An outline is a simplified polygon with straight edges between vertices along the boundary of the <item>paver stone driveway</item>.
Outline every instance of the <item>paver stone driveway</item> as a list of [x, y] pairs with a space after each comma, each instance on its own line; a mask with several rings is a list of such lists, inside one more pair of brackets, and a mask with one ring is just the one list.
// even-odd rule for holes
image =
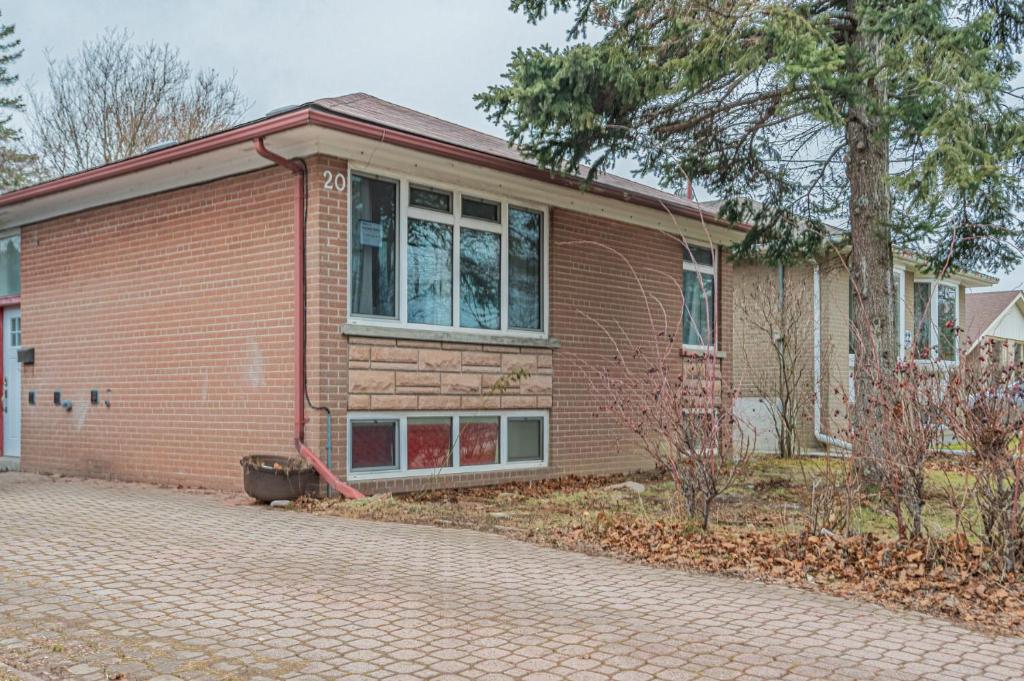
[[7, 473], [0, 475], [0, 659], [32, 667], [42, 676], [89, 678], [320, 678], [619, 679], [1024, 679], [1024, 640], [978, 634], [939, 620], [793, 589], [642, 566], [545, 548], [472, 531], [384, 524], [318, 516], [247, 505], [228, 495], [192, 493], [142, 486]]

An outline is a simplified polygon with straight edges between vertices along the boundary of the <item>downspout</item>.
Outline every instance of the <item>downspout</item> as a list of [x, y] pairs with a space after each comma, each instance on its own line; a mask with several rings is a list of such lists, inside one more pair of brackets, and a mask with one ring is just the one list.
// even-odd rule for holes
[[813, 369], [814, 385], [814, 436], [819, 443], [840, 449], [851, 451], [852, 447], [850, 443], [835, 437], [825, 434], [822, 427], [821, 362], [821, 345], [822, 341], [821, 322], [821, 297], [820, 266], [815, 262], [813, 273], [813, 297], [814, 335]]
[[362, 493], [338, 479], [324, 462], [308, 448], [304, 441], [305, 416], [304, 412], [306, 388], [305, 377], [306, 326], [305, 319], [305, 278], [306, 174], [306, 165], [300, 161], [287, 159], [268, 150], [262, 137], [253, 138], [255, 149], [259, 155], [284, 168], [291, 170], [295, 177], [294, 280], [295, 297], [294, 302], [294, 445], [298, 453], [311, 464], [328, 486], [346, 498], [355, 499], [364, 498]]

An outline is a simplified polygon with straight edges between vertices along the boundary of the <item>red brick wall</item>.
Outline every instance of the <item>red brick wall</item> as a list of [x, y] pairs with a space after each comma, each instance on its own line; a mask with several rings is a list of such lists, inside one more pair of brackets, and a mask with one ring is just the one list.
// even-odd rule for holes
[[[240, 488], [239, 458], [252, 452], [292, 454], [293, 179], [289, 172], [275, 168], [80, 213], [25, 228], [22, 241], [23, 343], [36, 349], [36, 364], [25, 368], [23, 391], [35, 391], [37, 404], [23, 408], [23, 465], [25, 469], [231, 489]], [[591, 241], [624, 253], [643, 274], [649, 291], [677, 315], [683, 246], [676, 239], [660, 232], [557, 209], [551, 211], [550, 334], [563, 344], [557, 350], [375, 339], [347, 339], [341, 331], [347, 317], [347, 193], [324, 189], [323, 172], [346, 173], [345, 161], [316, 155], [307, 160], [309, 166], [307, 248], [307, 370], [309, 399], [333, 412], [333, 468], [345, 476], [347, 409], [385, 409], [373, 390], [350, 389], [350, 374], [370, 368], [364, 353], [387, 348], [417, 352], [416, 373], [423, 353], [446, 352], [464, 362], [467, 355], [522, 356], [538, 363], [528, 385], [506, 395], [500, 407], [552, 408], [550, 468], [359, 485], [370, 491], [446, 484], [475, 484], [512, 478], [629, 470], [648, 465], [620, 426], [599, 412], [599, 404], [579, 372], [579, 361], [608, 361], [612, 349], [582, 313], [621, 324], [633, 337], [651, 333], [633, 277], [614, 254]], [[388, 390], [392, 399], [413, 397], [419, 409], [437, 409], [445, 390], [431, 386], [398, 386], [398, 367]], [[307, 407], [306, 440], [321, 455], [327, 446], [325, 414]], [[731, 339], [732, 304], [719, 305], [719, 338]], [[724, 264], [720, 281], [720, 300], [731, 301], [731, 266]], [[465, 372], [425, 367], [426, 373], [451, 382]], [[56, 388], [75, 405], [69, 414], [51, 403]], [[100, 389], [101, 406], [89, 406], [89, 389]], [[493, 375], [490, 365], [481, 365], [480, 376]]]
[[[628, 470], [650, 466], [650, 460], [638, 450], [631, 435], [611, 417], [601, 413], [601, 402], [588, 383], [586, 376], [594, 367], [611, 366], [614, 347], [594, 321], [598, 321], [620, 339], [627, 338], [636, 342], [651, 336], [652, 326], [645, 302], [632, 273], [620, 256], [624, 256], [640, 277], [648, 296], [664, 305], [671, 320], [680, 318], [683, 245], [678, 238], [661, 232], [565, 210], [552, 210], [551, 257], [551, 334], [563, 344], [554, 354], [554, 394], [551, 430], [551, 467], [554, 474], [586, 474]], [[732, 266], [724, 261], [720, 268], [718, 317], [722, 351], [727, 351], [732, 335]], [[723, 378], [728, 379], [729, 363], [722, 365]], [[661, 329], [659, 320], [653, 328]]]
[[[333, 420], [333, 450], [332, 467], [343, 479], [345, 474], [348, 353], [347, 340], [340, 330], [347, 317], [347, 270], [348, 256], [346, 223], [348, 212], [347, 191], [324, 190], [324, 171], [347, 176], [347, 163], [340, 159], [316, 155], [307, 161], [309, 183], [308, 192], [306, 253], [307, 273], [307, 388], [313, 405], [330, 409]], [[326, 455], [327, 421], [324, 411], [306, 405], [307, 424], [305, 430], [306, 441], [313, 451]]]
[[[287, 170], [271, 169], [96, 209], [23, 229], [22, 274], [23, 345], [35, 348], [35, 366], [24, 367], [23, 392], [36, 391], [36, 406], [28, 405], [23, 394], [23, 468], [32, 470], [234, 489], [240, 487], [239, 457], [255, 452], [285, 454], [292, 451], [292, 179]], [[70, 413], [52, 404], [54, 389], [74, 403]], [[99, 389], [101, 405], [89, 405], [89, 389]]]

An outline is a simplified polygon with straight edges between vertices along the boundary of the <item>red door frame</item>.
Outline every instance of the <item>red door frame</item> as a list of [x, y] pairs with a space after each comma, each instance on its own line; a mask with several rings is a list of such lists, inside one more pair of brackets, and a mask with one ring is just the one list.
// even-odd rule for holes
[[[20, 306], [20, 295], [14, 295], [12, 296], [0, 296], [0, 386], [3, 386], [4, 374], [3, 358], [6, 346], [8, 342], [6, 330], [2, 322], [3, 316], [3, 312], [7, 307]], [[0, 456], [4, 455], [4, 419], [0, 415]]]

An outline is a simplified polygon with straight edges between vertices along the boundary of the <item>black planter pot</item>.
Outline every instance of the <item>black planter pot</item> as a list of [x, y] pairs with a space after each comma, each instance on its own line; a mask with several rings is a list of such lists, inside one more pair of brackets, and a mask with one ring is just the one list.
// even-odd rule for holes
[[307, 493], [315, 493], [318, 489], [319, 477], [315, 470], [304, 462], [293, 457], [266, 455], [250, 455], [239, 460], [243, 471], [243, 483], [245, 492], [250, 496], [262, 502], [268, 503], [277, 500], [293, 500]]

